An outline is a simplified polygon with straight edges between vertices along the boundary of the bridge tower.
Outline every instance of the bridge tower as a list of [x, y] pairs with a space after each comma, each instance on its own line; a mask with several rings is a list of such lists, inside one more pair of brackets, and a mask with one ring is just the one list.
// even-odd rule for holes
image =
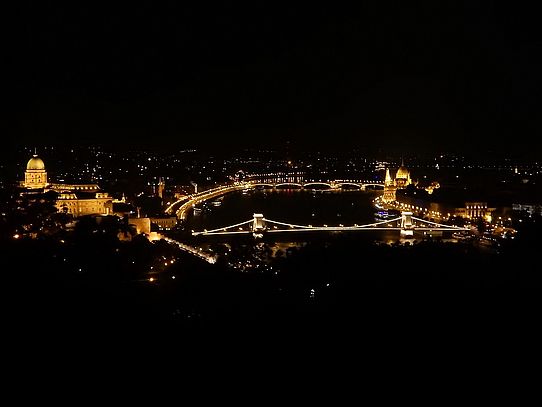
[[414, 229], [414, 225], [412, 221], [412, 217], [413, 213], [404, 211], [402, 212], [401, 223], [401, 232], [400, 232], [402, 236], [413, 236]]
[[252, 229], [254, 237], [262, 237], [263, 233], [266, 229], [266, 225], [265, 220], [263, 214], [254, 214], [253, 217]]

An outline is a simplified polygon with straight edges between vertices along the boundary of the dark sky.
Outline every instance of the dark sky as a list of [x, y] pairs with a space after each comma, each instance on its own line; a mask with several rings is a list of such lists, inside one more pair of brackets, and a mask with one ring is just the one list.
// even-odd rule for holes
[[139, 146], [156, 145], [177, 147], [215, 145], [231, 148], [280, 144], [289, 139], [293, 145], [322, 148], [409, 151], [439, 151], [451, 148], [470, 152], [513, 151], [532, 153], [542, 127], [539, 119], [542, 63], [538, 11], [509, 3], [505, 9], [490, 1], [410, 2], [365, 2], [358, 6], [281, 3], [254, 1], [251, 5], [207, 2], [149, 1], [146, 6], [89, 2], [60, 5], [53, 1], [27, 2], [11, 15], [4, 55], [8, 71], [5, 96], [9, 104], [4, 132], [12, 141], [33, 143], [84, 142]]

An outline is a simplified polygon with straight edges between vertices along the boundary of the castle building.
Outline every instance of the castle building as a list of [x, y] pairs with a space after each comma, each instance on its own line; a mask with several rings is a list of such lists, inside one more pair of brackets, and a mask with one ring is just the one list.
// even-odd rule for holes
[[401, 165], [398, 169], [395, 175], [395, 178], [392, 179], [389, 168], [386, 169], [386, 173], [384, 190], [384, 194], [382, 200], [387, 203], [396, 201], [396, 193], [397, 189], [401, 189], [405, 188], [412, 183], [409, 170], [404, 166], [403, 160]]
[[95, 214], [103, 214], [107, 215], [111, 213], [112, 209], [112, 199], [108, 193], [100, 192], [90, 193], [71, 192], [67, 193], [60, 193], [55, 204], [59, 212], [67, 213], [76, 217], [81, 216]]
[[35, 153], [32, 158], [28, 161], [25, 173], [25, 178], [23, 182], [23, 186], [28, 189], [44, 189], [47, 185], [47, 174], [44, 163]]
[[24, 180], [21, 183], [21, 187], [25, 189], [25, 193], [47, 192], [52, 191], [59, 193], [55, 205], [59, 212], [70, 214], [76, 217], [94, 214], [110, 214], [112, 210], [112, 199], [108, 193], [102, 192], [97, 184], [76, 184], [48, 183], [47, 174], [43, 160], [35, 154], [27, 163]]

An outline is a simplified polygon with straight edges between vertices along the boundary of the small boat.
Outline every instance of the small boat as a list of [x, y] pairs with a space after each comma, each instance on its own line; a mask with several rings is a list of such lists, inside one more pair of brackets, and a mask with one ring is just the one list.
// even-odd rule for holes
[[397, 217], [401, 214], [395, 212], [391, 210], [379, 210], [375, 215], [376, 218], [382, 220], [392, 219]]
[[212, 202], [212, 205], [216, 207], [220, 206], [222, 203], [222, 201], [220, 200], [216, 200]]
[[459, 232], [454, 232], [452, 235], [452, 237], [458, 240], [463, 241], [469, 241], [473, 239], [475, 237], [468, 232], [462, 231]]
[[202, 210], [202, 209], [197, 207], [193, 207], [194, 215], [198, 215], [201, 214]]

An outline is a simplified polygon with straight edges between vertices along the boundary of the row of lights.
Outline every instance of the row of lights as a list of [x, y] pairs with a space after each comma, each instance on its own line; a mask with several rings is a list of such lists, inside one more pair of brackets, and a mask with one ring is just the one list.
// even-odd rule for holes
[[[416, 210], [426, 212], [436, 216], [442, 216], [441, 212], [437, 211], [430, 211], [426, 208], [419, 207], [414, 205], [406, 204], [397, 202], [395, 205], [395, 206], [399, 206], [402, 208], [409, 208], [413, 210]], [[449, 212], [448, 215], [449, 216], [450, 216]]]

